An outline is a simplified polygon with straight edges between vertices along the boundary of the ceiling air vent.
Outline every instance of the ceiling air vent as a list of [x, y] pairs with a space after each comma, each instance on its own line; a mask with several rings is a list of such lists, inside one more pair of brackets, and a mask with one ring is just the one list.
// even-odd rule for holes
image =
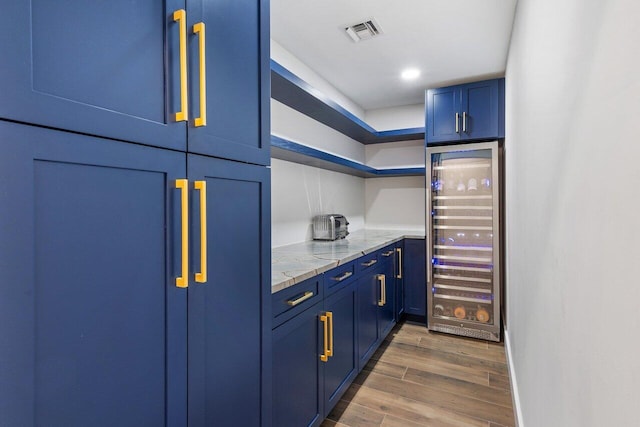
[[382, 33], [381, 29], [377, 22], [373, 19], [369, 19], [365, 21], [345, 27], [345, 31], [354, 42], [358, 42], [362, 40], [367, 40], [377, 36]]

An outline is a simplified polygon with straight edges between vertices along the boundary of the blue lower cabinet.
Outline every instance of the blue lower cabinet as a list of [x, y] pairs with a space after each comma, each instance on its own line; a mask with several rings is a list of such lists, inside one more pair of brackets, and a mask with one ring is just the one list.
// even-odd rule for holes
[[399, 244], [395, 244], [323, 273], [324, 289], [323, 300], [281, 322], [283, 314], [277, 314], [275, 310], [282, 302], [302, 298], [305, 293], [309, 292], [308, 302], [317, 297], [312, 293], [316, 286], [317, 276], [274, 294], [272, 298], [277, 327], [273, 331], [273, 426], [318, 426], [331, 411], [396, 323], [397, 306], [396, 302], [397, 248]]
[[189, 407], [189, 426], [231, 425], [252, 426], [262, 425], [261, 417], [263, 374], [270, 369], [270, 347], [271, 331], [262, 327], [269, 323], [262, 317], [271, 311], [271, 290], [263, 285], [265, 277], [270, 277], [269, 172], [268, 168], [194, 155], [187, 155], [189, 180], [194, 183], [206, 182], [206, 248], [201, 239], [202, 216], [200, 207], [202, 190], [193, 189], [191, 201], [192, 243], [191, 272], [203, 272], [202, 251], [206, 249], [207, 278], [200, 283], [191, 275], [188, 291]]
[[394, 244], [394, 252], [395, 252], [393, 261], [394, 263], [395, 287], [396, 293], [395, 301], [396, 307], [396, 322], [400, 321], [405, 312], [405, 291], [403, 265], [404, 239]]
[[331, 355], [323, 365], [324, 373], [324, 415], [326, 416], [340, 399], [358, 373], [356, 351], [356, 285], [355, 282], [330, 296], [325, 301], [324, 308], [326, 313], [331, 313], [330, 333]]
[[379, 336], [378, 319], [378, 304], [380, 296], [379, 290], [381, 285], [377, 269], [373, 269], [366, 274], [357, 281], [357, 313], [358, 325], [357, 332], [358, 366], [361, 370], [375, 351]]
[[[378, 325], [379, 330], [378, 334], [381, 340], [383, 340], [395, 324], [396, 320], [396, 312], [395, 301], [396, 293], [394, 267], [393, 258], [383, 258], [378, 279], [381, 283], [380, 292], [381, 297], [378, 306], [378, 314], [379, 318]], [[392, 247], [382, 251], [383, 254], [390, 252], [392, 255], [394, 251]]]
[[424, 239], [405, 239], [404, 248], [403, 276], [405, 292], [405, 312], [409, 315], [424, 317], [426, 316], [426, 293], [427, 289], [426, 280], [426, 245]]
[[357, 335], [358, 363], [360, 371], [371, 357], [382, 341], [396, 323], [396, 294], [394, 254], [395, 250], [394, 246], [389, 246], [376, 253], [378, 261], [375, 268], [367, 269], [358, 280], [357, 291], [357, 317], [358, 331]]
[[319, 426], [323, 419], [323, 393], [322, 362], [320, 357], [324, 352], [325, 330], [325, 322], [321, 322], [322, 311], [322, 301], [294, 317], [273, 330], [273, 362], [272, 425], [298, 427]]
[[186, 378], [187, 360], [187, 290], [175, 287], [180, 253], [175, 243], [179, 241], [179, 192], [172, 183], [185, 176], [185, 154], [41, 128], [0, 121], [0, 306], [0, 426], [184, 426], [187, 418]]

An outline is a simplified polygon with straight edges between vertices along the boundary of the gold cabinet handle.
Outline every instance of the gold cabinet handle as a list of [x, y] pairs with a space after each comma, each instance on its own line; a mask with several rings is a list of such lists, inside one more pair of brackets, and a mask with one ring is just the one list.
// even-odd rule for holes
[[386, 257], [387, 257], [391, 256], [394, 252], [395, 251], [391, 250], [389, 251], [388, 251], [384, 253], [381, 254]]
[[377, 261], [376, 259], [373, 259], [367, 262], [361, 263], [362, 266], [368, 267], [373, 265], [378, 262]]
[[202, 180], [203, 181], [195, 181], [194, 185], [196, 190], [199, 190], [200, 194], [200, 268], [200, 272], [195, 274], [195, 281], [199, 283], [207, 283], [207, 204], [207, 198], [206, 181]]
[[188, 226], [189, 228], [188, 219], [188, 179], [178, 179], [175, 184], [177, 188], [181, 190], [181, 247], [182, 251], [181, 268], [181, 276], [176, 277], [176, 286], [182, 288], [188, 287], [188, 248], [189, 244], [188, 239]]
[[400, 248], [396, 248], [396, 250], [398, 254], [398, 273], [395, 278], [402, 279], [402, 249]]
[[312, 291], [306, 291], [303, 295], [296, 299], [292, 300], [288, 300], [287, 303], [288, 305], [293, 307], [309, 299], [315, 295]]
[[174, 22], [179, 22], [179, 46], [180, 68], [180, 100], [181, 110], [176, 113], [175, 119], [177, 122], [188, 120], [187, 84], [187, 61], [186, 54], [187, 56], [186, 47], [186, 13], [184, 9], [174, 10], [173, 17]]
[[381, 294], [380, 300], [378, 302], [378, 306], [384, 306], [386, 303], [386, 290], [385, 275], [383, 274], [379, 274], [378, 273], [377, 278], [379, 281], [381, 286], [380, 290]]
[[349, 271], [347, 271], [340, 276], [332, 277], [332, 280], [340, 282], [338, 281], [340, 281], [344, 280], [353, 275], [353, 273]]
[[459, 133], [459, 114], [457, 111], [455, 114], [455, 133]]
[[331, 312], [326, 312], [327, 317], [330, 324], [329, 329], [329, 342], [327, 356], [332, 358], [333, 354], [333, 313]]
[[200, 113], [200, 117], [195, 118], [194, 123], [194, 127], [199, 127], [206, 126], [206, 48], [206, 38], [205, 25], [202, 21], [193, 26], [193, 34], [199, 34], [199, 79], [200, 97], [199, 101]]
[[323, 353], [320, 357], [321, 361], [326, 362], [328, 361], [328, 356], [329, 358], [328, 351], [329, 353], [328, 342], [328, 317], [326, 314], [320, 316], [320, 321], [323, 322], [324, 337], [323, 346]]

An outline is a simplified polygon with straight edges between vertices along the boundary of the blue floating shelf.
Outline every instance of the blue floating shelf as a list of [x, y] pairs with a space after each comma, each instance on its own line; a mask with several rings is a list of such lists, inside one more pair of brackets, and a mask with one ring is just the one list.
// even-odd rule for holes
[[425, 133], [425, 127], [381, 131], [377, 131], [366, 123], [326, 96], [273, 60], [271, 60], [271, 97], [276, 100], [338, 131], [351, 138], [364, 144], [368, 144], [411, 140], [424, 139]]
[[275, 158], [325, 169], [348, 174], [365, 178], [395, 176], [425, 176], [425, 167], [408, 168], [378, 169], [313, 148], [282, 138], [272, 135], [271, 138], [271, 156]]

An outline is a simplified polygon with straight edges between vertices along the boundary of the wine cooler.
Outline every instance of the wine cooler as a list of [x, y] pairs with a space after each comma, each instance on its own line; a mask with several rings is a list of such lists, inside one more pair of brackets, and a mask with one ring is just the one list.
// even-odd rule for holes
[[500, 291], [501, 287], [500, 266], [501, 253], [500, 240], [500, 157], [498, 140], [491, 142], [427, 148], [427, 240], [427, 303], [428, 327], [432, 330], [500, 342]]

